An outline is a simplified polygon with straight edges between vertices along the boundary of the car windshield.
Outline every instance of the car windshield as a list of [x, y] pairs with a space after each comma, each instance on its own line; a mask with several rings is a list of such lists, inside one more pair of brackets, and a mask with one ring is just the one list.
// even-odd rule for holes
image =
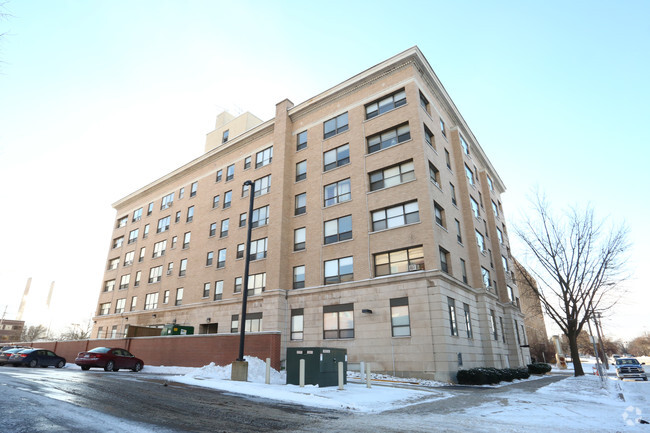
[[619, 365], [639, 365], [639, 364], [638, 360], [634, 359], [620, 359], [620, 358], [616, 360], [616, 364]]
[[110, 350], [110, 348], [102, 347], [99, 347], [92, 349], [88, 352], [95, 353], [108, 353]]

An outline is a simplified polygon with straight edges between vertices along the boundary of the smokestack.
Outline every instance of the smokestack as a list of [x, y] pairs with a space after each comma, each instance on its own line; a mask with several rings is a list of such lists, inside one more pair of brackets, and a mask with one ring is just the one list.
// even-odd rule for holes
[[31, 284], [32, 279], [33, 278], [29, 277], [22, 297], [21, 302], [18, 313], [16, 319], [17, 320], [22, 320], [22, 316], [24, 312], [25, 307]]
[[48, 310], [49, 310], [54, 286], [55, 282], [53, 281], [52, 280], [50, 287], [47, 299], [46, 305]]

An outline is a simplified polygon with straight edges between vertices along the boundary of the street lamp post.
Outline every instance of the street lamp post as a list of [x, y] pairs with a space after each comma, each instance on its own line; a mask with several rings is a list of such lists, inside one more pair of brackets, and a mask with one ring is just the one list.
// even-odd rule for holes
[[252, 216], [254, 204], [254, 199], [253, 182], [250, 180], [246, 180], [243, 185], [248, 186], [250, 199], [249, 204], [249, 210], [247, 220], [247, 238], [245, 250], [245, 265], [243, 278], [242, 311], [239, 323], [240, 329], [240, 335], [239, 352], [237, 360], [232, 366], [231, 379], [241, 381], [247, 381], [248, 365], [244, 359], [245, 329], [248, 291], [248, 284], [250, 257], [250, 252], [252, 225]]

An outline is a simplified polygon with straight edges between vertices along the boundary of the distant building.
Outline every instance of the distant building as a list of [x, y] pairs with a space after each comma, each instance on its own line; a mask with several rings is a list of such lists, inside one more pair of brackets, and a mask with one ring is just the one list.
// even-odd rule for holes
[[[295, 106], [289, 99], [276, 104], [276, 118], [263, 122], [249, 113], [236, 117], [224, 112], [217, 118], [216, 129], [208, 134], [204, 154], [114, 203], [116, 215], [92, 336], [101, 338], [123, 336], [127, 325], [158, 326], [171, 322], [194, 326], [198, 333], [238, 333], [247, 224], [253, 224], [246, 331], [282, 331], [283, 354], [287, 347], [312, 346], [347, 348], [350, 362], [368, 361], [374, 371], [452, 381], [458, 368], [516, 366], [529, 362], [529, 352], [521, 346], [526, 339], [517, 286], [511, 276], [512, 261], [501, 198], [505, 185], [420, 50], [415, 46]], [[247, 214], [251, 192], [256, 197], [251, 222]], [[243, 184], [246, 180], [254, 181], [251, 189]]]
[[0, 322], [0, 343], [19, 342], [24, 326], [25, 322], [17, 320], [10, 320], [2, 319]]
[[521, 297], [521, 309], [525, 316], [525, 327], [531, 354], [538, 362], [553, 360], [554, 350], [549, 341], [543, 315], [542, 305], [537, 292], [538, 289], [536, 281], [532, 276], [518, 261], [513, 258], [514, 267], [513, 265], [514, 278], [518, 285]]

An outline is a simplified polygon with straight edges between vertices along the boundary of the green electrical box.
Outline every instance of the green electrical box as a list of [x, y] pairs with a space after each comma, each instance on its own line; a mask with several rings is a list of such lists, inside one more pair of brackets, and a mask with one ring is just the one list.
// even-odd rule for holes
[[174, 335], [194, 335], [194, 326], [184, 326], [173, 324], [166, 324], [162, 329], [161, 336]]
[[311, 347], [300, 347], [298, 348], [287, 348], [286, 367], [287, 384], [299, 385], [300, 365], [300, 359], [305, 359], [305, 384], [316, 385], [320, 387], [338, 386], [338, 363], [343, 361], [343, 376], [344, 384], [347, 383], [347, 349]]

